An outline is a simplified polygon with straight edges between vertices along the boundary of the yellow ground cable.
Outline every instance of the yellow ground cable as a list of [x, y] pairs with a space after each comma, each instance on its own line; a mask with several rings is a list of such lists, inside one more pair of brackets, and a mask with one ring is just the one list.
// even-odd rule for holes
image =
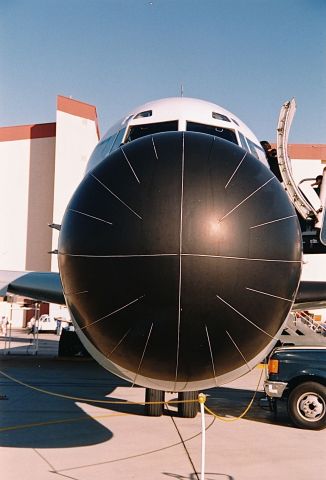
[[96, 403], [106, 404], [125, 405], [141, 405], [170, 404], [191, 403], [198, 402], [198, 399], [192, 400], [178, 400], [150, 402], [141, 401], [141, 402], [124, 401], [102, 400], [71, 396], [49, 391], [44, 389], [27, 384], [11, 376], [0, 370], [0, 374], [12, 381], [25, 387], [45, 394], [62, 398], [76, 401]]
[[245, 416], [251, 408], [254, 401], [259, 388], [263, 373], [264, 373], [264, 369], [262, 369], [261, 372], [257, 386], [253, 396], [251, 400], [246, 408], [239, 416], [231, 418], [227, 418], [217, 414], [211, 410], [204, 404], [204, 406], [205, 410], [216, 418], [221, 421], [227, 422], [231, 422], [239, 420]]

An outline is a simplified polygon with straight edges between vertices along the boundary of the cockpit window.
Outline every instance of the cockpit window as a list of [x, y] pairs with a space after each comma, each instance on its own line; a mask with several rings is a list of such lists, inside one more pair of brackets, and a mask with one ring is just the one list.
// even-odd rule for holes
[[148, 111], [144, 111], [139, 113], [134, 116], [134, 119], [144, 118], [152, 116], [152, 110], [146, 110]]
[[203, 124], [187, 121], [187, 131], [191, 131], [209, 134], [218, 137], [222, 138], [236, 144], [238, 144], [238, 143], [235, 132], [232, 130], [221, 127]]
[[117, 134], [114, 140], [114, 142], [110, 151], [110, 152], [115, 150], [121, 145], [124, 135], [126, 129], [124, 128], [117, 133]]
[[212, 118], [219, 120], [230, 122], [232, 121], [226, 116], [226, 115], [218, 113], [219, 112], [212, 112]]
[[246, 139], [243, 134], [239, 131], [238, 132], [238, 133], [240, 141], [242, 147], [249, 152], [251, 152], [251, 151], [248, 146]]
[[115, 140], [117, 136], [117, 133], [106, 139], [101, 142], [102, 148], [101, 153], [103, 156], [104, 157], [108, 155], [111, 150]]
[[157, 133], [171, 131], [178, 131], [178, 120], [174, 121], [162, 122], [148, 124], [138, 125], [134, 125], [130, 127], [129, 133], [126, 139], [126, 143], [132, 141], [138, 138]]
[[264, 151], [261, 146], [258, 145], [253, 142], [247, 138], [246, 138], [250, 151], [255, 157], [263, 161], [265, 160], [266, 162], [266, 157]]

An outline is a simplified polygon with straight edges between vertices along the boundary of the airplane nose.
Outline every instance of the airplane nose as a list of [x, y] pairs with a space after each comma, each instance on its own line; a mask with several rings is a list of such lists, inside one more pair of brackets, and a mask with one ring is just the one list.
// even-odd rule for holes
[[86, 175], [69, 204], [63, 220], [59, 242], [59, 266], [67, 304], [84, 345], [104, 367], [136, 384], [163, 390], [195, 390], [219, 385], [250, 370], [261, 356], [273, 343], [288, 314], [295, 296], [301, 272], [301, 237], [295, 212], [282, 186], [270, 171], [253, 156], [233, 143], [205, 134], [190, 132], [168, 132], [142, 138], [122, 146]]

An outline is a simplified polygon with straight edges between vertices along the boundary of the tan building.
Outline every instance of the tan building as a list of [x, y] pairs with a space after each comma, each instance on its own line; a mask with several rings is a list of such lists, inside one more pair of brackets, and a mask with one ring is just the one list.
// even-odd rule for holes
[[[89, 157], [99, 139], [98, 119], [95, 107], [69, 98], [58, 96], [57, 100], [56, 123], [50, 123], [0, 128], [0, 155], [1, 161], [0, 192], [0, 214], [1, 224], [0, 247], [0, 270], [14, 270], [57, 271], [57, 256], [51, 256], [48, 252], [57, 247], [57, 232], [47, 226], [52, 222], [60, 224], [66, 205], [82, 177]], [[14, 323], [22, 323], [22, 312], [18, 310], [14, 316]], [[3, 305], [1, 309], [5, 310], [7, 306]]]

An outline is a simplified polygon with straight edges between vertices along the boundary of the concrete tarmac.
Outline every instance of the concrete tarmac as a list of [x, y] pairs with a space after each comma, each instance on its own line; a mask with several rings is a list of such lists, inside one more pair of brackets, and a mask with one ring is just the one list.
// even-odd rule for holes
[[[201, 416], [191, 419], [178, 418], [175, 406], [166, 407], [163, 417], [146, 417], [143, 404], [135, 405], [126, 402], [144, 402], [144, 388], [136, 387], [112, 375], [92, 360], [82, 358], [60, 359], [56, 356], [58, 337], [48, 334], [41, 334], [38, 355], [26, 354], [24, 333], [16, 333], [10, 354], [1, 348], [0, 355], [0, 370], [10, 376], [34, 387], [30, 389], [0, 374], [0, 445], [0, 461], [1, 477], [5, 480], [53, 480], [57, 479], [88, 480], [161, 480], [166, 479], [199, 480], [201, 467]], [[241, 414], [251, 400], [261, 373], [261, 368], [257, 368], [225, 387], [208, 390], [207, 406], [221, 416], [224, 421], [206, 413], [206, 457], [205, 480], [321, 480], [326, 477], [326, 431], [305, 431], [291, 426], [283, 405], [277, 417], [259, 406], [258, 398], [263, 395], [261, 388], [251, 409], [244, 418], [236, 421], [225, 421]], [[121, 404], [95, 403], [90, 399], [122, 402]], [[60, 397], [41, 392], [37, 389], [64, 395]], [[176, 399], [176, 395], [168, 394], [167, 399]], [[65, 395], [81, 399], [63, 398]]]

